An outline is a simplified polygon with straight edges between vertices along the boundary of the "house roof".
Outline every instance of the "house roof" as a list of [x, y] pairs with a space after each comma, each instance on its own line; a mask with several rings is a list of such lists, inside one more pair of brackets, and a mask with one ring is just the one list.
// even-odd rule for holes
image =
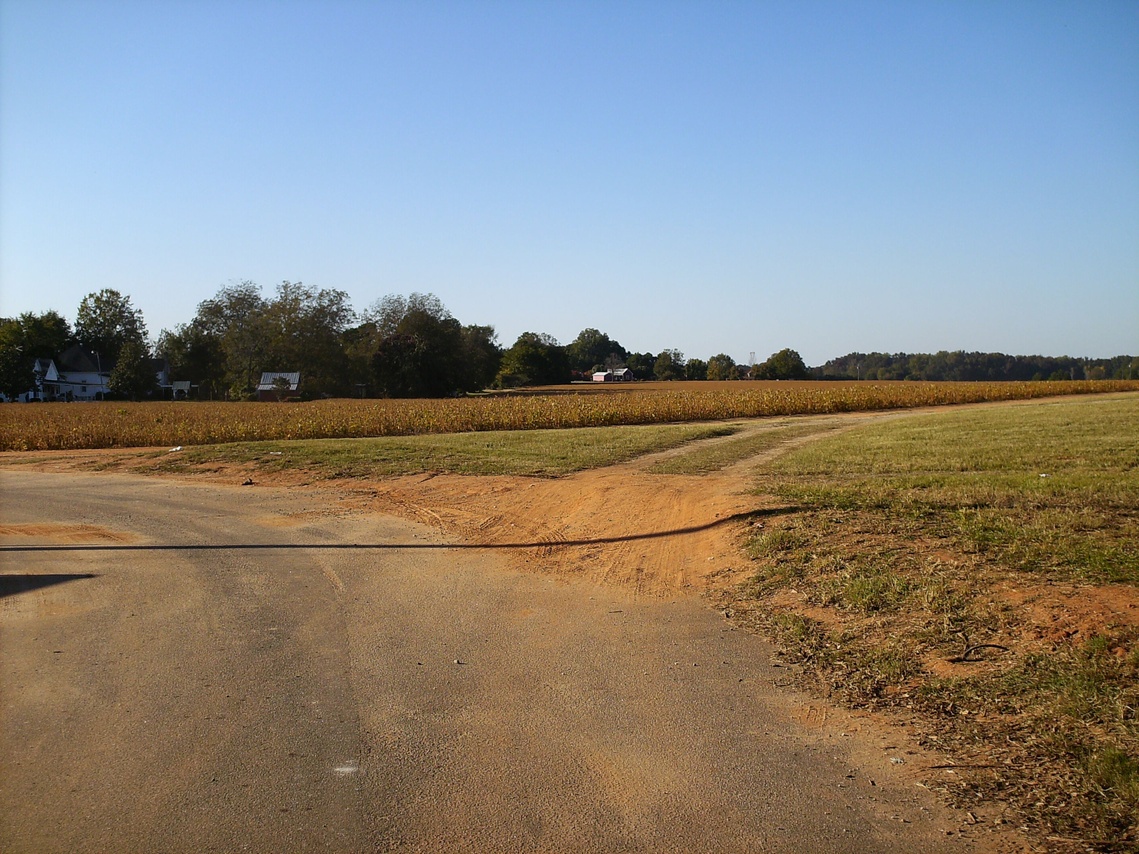
[[69, 372], [84, 373], [99, 373], [101, 368], [104, 373], [111, 371], [111, 364], [104, 364], [96, 354], [79, 344], [74, 344], [63, 352], [56, 361], [57, 370], [63, 373]]
[[286, 379], [289, 384], [289, 391], [297, 391], [300, 380], [300, 372], [263, 372], [259, 383], [257, 387], [257, 391], [276, 391], [275, 382], [280, 378]]

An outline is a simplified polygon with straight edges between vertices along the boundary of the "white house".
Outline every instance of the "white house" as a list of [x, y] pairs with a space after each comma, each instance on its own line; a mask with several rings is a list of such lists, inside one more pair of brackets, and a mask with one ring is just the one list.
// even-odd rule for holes
[[44, 395], [49, 399], [59, 399], [81, 401], [102, 400], [109, 392], [109, 379], [112, 365], [104, 365], [100, 355], [76, 343], [62, 353], [55, 364], [56, 378], [51, 384], [53, 394], [44, 387]]
[[[38, 401], [91, 401], [104, 399], [110, 392], [109, 383], [112, 365], [106, 364], [98, 353], [88, 350], [77, 343], [61, 353], [57, 360], [39, 358], [35, 363], [35, 387], [18, 398], [21, 402]], [[171, 388], [168, 364], [164, 359], [151, 359], [157, 384], [164, 396]]]

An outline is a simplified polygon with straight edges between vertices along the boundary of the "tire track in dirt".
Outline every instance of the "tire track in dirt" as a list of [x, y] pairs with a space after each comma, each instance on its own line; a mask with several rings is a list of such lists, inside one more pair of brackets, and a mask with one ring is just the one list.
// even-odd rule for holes
[[31, 539], [48, 543], [79, 544], [132, 543], [139, 539], [133, 535], [90, 524], [45, 524], [0, 524], [0, 540], [5, 540], [10, 538]]

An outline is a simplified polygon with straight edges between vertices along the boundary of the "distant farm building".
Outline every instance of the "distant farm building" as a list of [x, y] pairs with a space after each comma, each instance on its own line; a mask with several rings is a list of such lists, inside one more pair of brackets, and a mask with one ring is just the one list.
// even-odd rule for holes
[[593, 373], [592, 378], [592, 382], [615, 382], [632, 381], [635, 377], [631, 369], [625, 367], [612, 370], [600, 371]]
[[299, 372], [263, 372], [257, 388], [257, 397], [259, 401], [275, 401], [299, 397], [299, 387], [301, 376]]

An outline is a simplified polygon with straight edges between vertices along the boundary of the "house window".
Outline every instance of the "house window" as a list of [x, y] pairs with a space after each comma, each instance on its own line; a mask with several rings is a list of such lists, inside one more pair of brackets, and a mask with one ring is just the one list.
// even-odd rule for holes
[[81, 386], [81, 393], [86, 393], [87, 391], [87, 387], [85, 386]]

